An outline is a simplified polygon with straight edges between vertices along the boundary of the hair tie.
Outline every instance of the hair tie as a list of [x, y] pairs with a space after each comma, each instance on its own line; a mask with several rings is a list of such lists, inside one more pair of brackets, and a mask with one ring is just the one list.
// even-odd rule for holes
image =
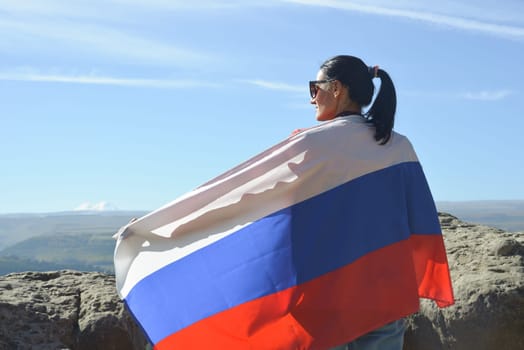
[[368, 68], [368, 71], [372, 79], [378, 77], [378, 72], [379, 66], [377, 65], [373, 66], [369, 66]]

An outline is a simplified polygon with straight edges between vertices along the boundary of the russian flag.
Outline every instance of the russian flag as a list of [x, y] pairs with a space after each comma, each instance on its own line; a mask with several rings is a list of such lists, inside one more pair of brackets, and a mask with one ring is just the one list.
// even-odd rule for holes
[[326, 349], [352, 340], [376, 328], [418, 311], [420, 297], [433, 299], [443, 308], [454, 303], [446, 255], [436, 209], [421, 166], [409, 141], [395, 132], [387, 145], [378, 145], [373, 138], [374, 129], [359, 116], [347, 116], [334, 119], [296, 134], [180, 198], [124, 227], [117, 235], [115, 266], [118, 292], [156, 349]]

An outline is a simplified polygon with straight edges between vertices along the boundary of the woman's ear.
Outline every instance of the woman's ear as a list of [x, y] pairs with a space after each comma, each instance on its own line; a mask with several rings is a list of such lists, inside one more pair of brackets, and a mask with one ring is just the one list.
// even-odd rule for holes
[[341, 84], [337, 79], [336, 81], [335, 79], [334, 84], [332, 84], [332, 91], [334, 95], [335, 99], [336, 98], [340, 95], [341, 91]]

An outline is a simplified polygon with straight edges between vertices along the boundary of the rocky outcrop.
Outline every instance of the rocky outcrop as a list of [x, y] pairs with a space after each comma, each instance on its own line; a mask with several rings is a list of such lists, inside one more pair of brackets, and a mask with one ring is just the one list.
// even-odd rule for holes
[[480, 350], [509, 350], [524, 349], [524, 233], [512, 233], [481, 225], [467, 224], [448, 214], [440, 214], [441, 224], [444, 234], [456, 302], [452, 307], [439, 309], [431, 302], [422, 300], [420, 313], [409, 317], [404, 350], [437, 350], [448, 349], [467, 350], [471, 349]]
[[29, 272], [12, 274], [0, 277], [0, 350], [55, 350], [60, 349], [83, 350], [92, 349], [116, 350], [145, 349], [145, 338], [123, 306], [116, 293], [114, 276], [92, 272], [59, 271], [55, 272]]
[[[524, 234], [506, 232], [485, 226], [468, 224], [448, 214], [441, 214], [440, 218], [445, 238], [456, 300], [456, 305], [440, 310], [431, 302], [422, 301], [420, 312], [409, 318], [404, 350], [432, 350], [455, 349], [459, 350], [524, 349]], [[29, 272], [0, 276], [0, 349], [32, 350], [81, 349], [127, 350], [131, 349], [144, 350], [147, 344], [145, 338], [116, 295], [114, 276], [98, 273], [84, 273], [72, 271], [43, 272]]]

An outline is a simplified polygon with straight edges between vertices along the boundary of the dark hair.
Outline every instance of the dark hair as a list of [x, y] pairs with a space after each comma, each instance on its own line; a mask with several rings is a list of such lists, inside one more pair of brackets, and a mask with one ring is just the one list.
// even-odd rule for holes
[[383, 69], [374, 69], [374, 67], [369, 67], [360, 59], [356, 57], [347, 55], [340, 55], [329, 59], [322, 64], [320, 68], [325, 74], [327, 79], [335, 79], [339, 81], [344, 85], [348, 87], [350, 99], [362, 106], [367, 106], [371, 103], [374, 92], [374, 85], [372, 80], [375, 76], [381, 79], [380, 89], [373, 104], [364, 115], [367, 118], [368, 122], [373, 124], [375, 128], [375, 133], [374, 138], [382, 145], [388, 142], [390, 138], [394, 123], [394, 119], [396, 108], [396, 92], [392, 81], [389, 75]]

